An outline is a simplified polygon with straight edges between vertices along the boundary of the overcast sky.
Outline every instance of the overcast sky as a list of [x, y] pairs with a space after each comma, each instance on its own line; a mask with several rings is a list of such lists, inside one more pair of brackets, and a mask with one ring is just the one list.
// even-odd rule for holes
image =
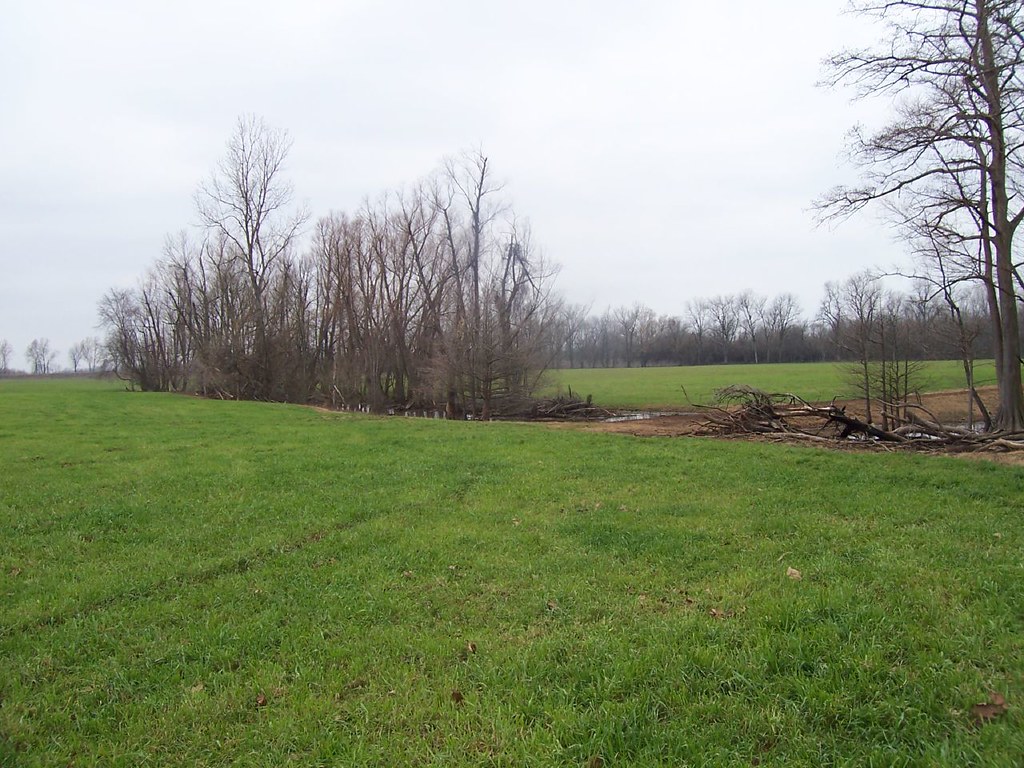
[[148, 2], [9, 0], [0, 32], [0, 335], [13, 345], [18, 368], [31, 339], [48, 336], [65, 366], [70, 344], [97, 333], [96, 304], [108, 288], [132, 286], [160, 255], [166, 234], [196, 225], [193, 192], [220, 159], [239, 115], [252, 113], [289, 132], [294, 143], [286, 173], [315, 218], [332, 210], [354, 211], [366, 197], [411, 184], [434, 170], [445, 156], [481, 147], [546, 257], [562, 265], [559, 286], [568, 300], [592, 305], [594, 311], [639, 301], [664, 314], [682, 314], [686, 300], [751, 289], [767, 295], [793, 291], [812, 315], [825, 281], [906, 259], [884, 224], [870, 214], [835, 228], [816, 229], [808, 209], [813, 198], [856, 173], [842, 158], [844, 135], [854, 123], [869, 119], [868, 106], [849, 103], [849, 95], [815, 87], [823, 57], [844, 46], [871, 41], [875, 31], [843, 12], [846, 0], [614, 1], [381, 0]]

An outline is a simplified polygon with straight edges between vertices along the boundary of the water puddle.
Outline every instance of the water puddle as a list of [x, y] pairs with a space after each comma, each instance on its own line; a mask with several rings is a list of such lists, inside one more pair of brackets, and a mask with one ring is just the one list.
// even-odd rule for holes
[[604, 423], [617, 423], [648, 420], [656, 418], [671, 416], [684, 415], [677, 412], [647, 411], [637, 411], [633, 412], [621, 412], [614, 416], [600, 420]]

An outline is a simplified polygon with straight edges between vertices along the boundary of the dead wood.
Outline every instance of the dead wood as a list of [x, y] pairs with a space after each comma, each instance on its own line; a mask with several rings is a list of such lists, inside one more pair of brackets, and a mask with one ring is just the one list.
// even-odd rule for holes
[[492, 417], [504, 420], [601, 420], [616, 417], [616, 412], [594, 405], [590, 396], [585, 399], [580, 399], [571, 393], [567, 395], [560, 395], [552, 398], [512, 397], [505, 397], [495, 400], [492, 405]]
[[611, 418], [615, 416], [615, 412], [593, 405], [590, 396], [584, 400], [569, 396], [571, 397], [559, 397], [533, 401], [530, 410], [530, 414], [533, 418], [546, 419], [564, 419], [587, 420]]
[[901, 424], [891, 429], [885, 429], [847, 413], [844, 407], [837, 406], [834, 401], [826, 405], [813, 404], [792, 393], [770, 393], [748, 386], [732, 386], [718, 390], [713, 404], [696, 406], [708, 415], [698, 429], [698, 434], [715, 435], [772, 435], [789, 439], [815, 441], [852, 442], [869, 445], [952, 451], [1009, 451], [1024, 450], [1024, 434], [976, 433], [959, 426], [945, 425], [921, 405], [912, 403], [897, 403], [898, 412], [905, 414]]

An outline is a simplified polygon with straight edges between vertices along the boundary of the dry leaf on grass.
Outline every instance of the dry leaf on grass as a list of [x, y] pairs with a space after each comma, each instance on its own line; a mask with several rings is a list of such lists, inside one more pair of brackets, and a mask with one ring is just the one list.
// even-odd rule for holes
[[457, 705], [461, 705], [464, 700], [464, 695], [458, 690], [456, 689], [451, 692], [451, 701]]
[[256, 700], [256, 704], [257, 708], [260, 708], [266, 706], [268, 702], [267, 696], [262, 692], [258, 694]]
[[989, 722], [1005, 714], [1008, 710], [1008, 706], [1003, 695], [993, 691], [989, 693], [988, 701], [976, 704], [971, 707], [970, 714], [972, 720], [979, 725]]
[[791, 567], [787, 567], [786, 576], [791, 579], [797, 581], [802, 580], [802, 575], [801, 571]]

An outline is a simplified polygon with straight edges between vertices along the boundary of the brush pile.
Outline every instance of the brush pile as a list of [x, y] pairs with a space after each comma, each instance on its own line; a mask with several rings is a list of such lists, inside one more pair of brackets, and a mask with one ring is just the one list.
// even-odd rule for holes
[[616, 416], [615, 412], [594, 405], [590, 396], [583, 400], [576, 397], [571, 393], [567, 396], [562, 396], [532, 401], [529, 407], [528, 416], [534, 419], [594, 420], [608, 419]]
[[1024, 450], [1024, 434], [979, 433], [960, 427], [940, 424], [923, 406], [903, 402], [890, 411], [900, 413], [899, 424], [883, 428], [847, 413], [846, 408], [835, 404], [814, 405], [791, 393], [768, 393], [749, 386], [731, 386], [717, 391], [714, 405], [696, 405], [707, 414], [697, 433], [707, 435], [769, 435], [788, 439], [827, 442], [856, 442], [884, 447], [900, 447], [955, 452]]

